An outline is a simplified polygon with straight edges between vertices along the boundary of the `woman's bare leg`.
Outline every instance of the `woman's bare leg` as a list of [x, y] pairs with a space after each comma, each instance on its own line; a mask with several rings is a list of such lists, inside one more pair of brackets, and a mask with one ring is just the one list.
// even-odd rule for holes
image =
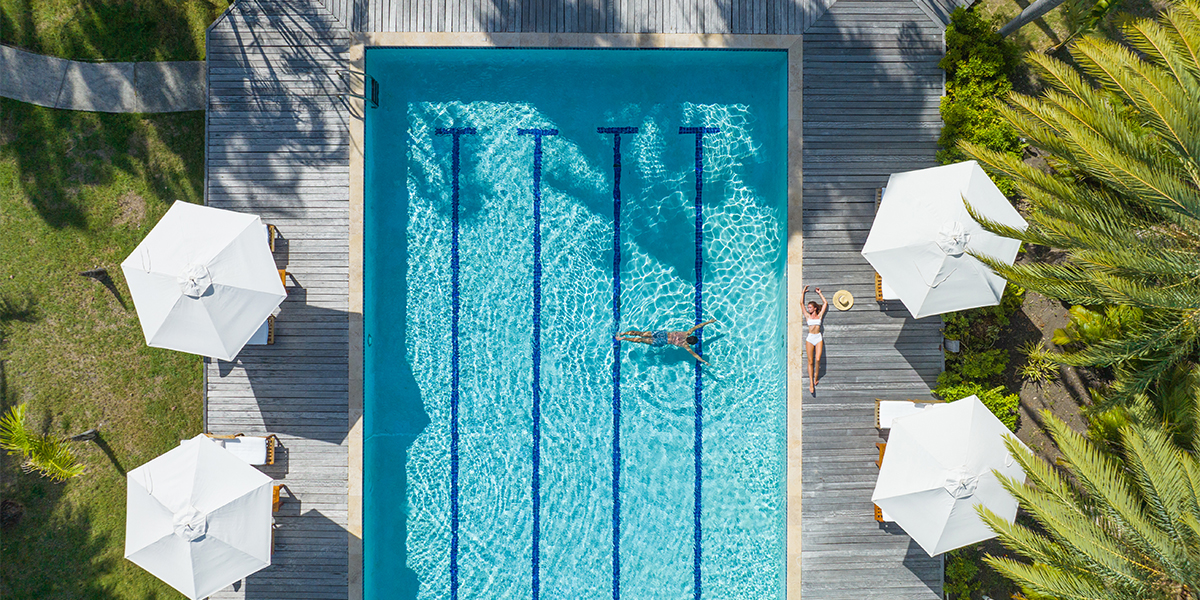
[[819, 376], [820, 364], [823, 352], [824, 342], [822, 341], [815, 344], [815, 364], [810, 364], [810, 373], [813, 373], [811, 380], [813, 388], [818, 382], [816, 378]]
[[815, 371], [814, 367], [815, 357], [815, 349], [813, 343], [805, 342], [806, 350], [807, 362], [810, 384], [810, 393], [815, 393]]

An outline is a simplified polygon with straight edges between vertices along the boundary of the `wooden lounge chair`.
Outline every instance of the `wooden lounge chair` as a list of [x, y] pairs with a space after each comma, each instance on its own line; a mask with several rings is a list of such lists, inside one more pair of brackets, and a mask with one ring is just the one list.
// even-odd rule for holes
[[875, 445], [878, 447], [879, 454], [878, 458], [875, 464], [881, 468], [882, 461], [884, 457], [886, 445], [886, 442], [877, 442]]
[[282, 502], [280, 494], [283, 484], [275, 484], [273, 488], [272, 513], [279, 512]]
[[231, 435], [216, 435], [209, 433], [204, 433], [207, 437], [221, 442], [222, 446], [250, 464], [255, 466], [266, 465], [273, 465], [275, 460], [275, 449], [278, 444], [278, 439], [276, 435], [270, 434], [264, 437], [260, 436], [246, 436], [242, 433]]
[[892, 419], [913, 414], [932, 404], [944, 404], [942, 400], [903, 400], [899, 401], [876, 399], [875, 408], [875, 427], [882, 430], [888, 430]]
[[269, 345], [274, 344], [275, 338], [275, 323], [276, 319], [274, 315], [270, 315], [267, 320], [251, 338], [247, 341], [247, 345]]
[[[883, 281], [881, 275], [875, 271], [874, 275], [875, 291], [875, 298], [878, 303], [882, 303], [888, 300], [893, 300], [897, 298], [886, 298], [885, 295]], [[885, 187], [876, 188], [875, 201], [875, 212], [877, 213], [879, 209], [883, 195], [886, 189]]]
[[272, 224], [265, 224], [268, 246], [271, 252], [274, 253], [276, 249], [275, 241], [278, 236], [278, 229]]

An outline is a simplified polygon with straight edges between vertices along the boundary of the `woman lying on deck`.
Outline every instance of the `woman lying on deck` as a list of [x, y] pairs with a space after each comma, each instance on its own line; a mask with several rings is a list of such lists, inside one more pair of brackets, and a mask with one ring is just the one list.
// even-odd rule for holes
[[[818, 286], [815, 290], [822, 300], [822, 305], [818, 306], [815, 301], [808, 301], [806, 309], [808, 332], [806, 339], [806, 348], [810, 386], [810, 393], [815, 394], [815, 388], [820, 369], [820, 362], [823, 351], [823, 337], [821, 331], [821, 324], [828, 307], [828, 302]], [[810, 287], [804, 286], [803, 291], [802, 302]]]
[[620, 333], [616, 338], [617, 340], [647, 344], [656, 347], [671, 345], [677, 346], [686, 350], [698, 361], [706, 365], [710, 364], [695, 352], [691, 345], [698, 343], [698, 338], [692, 333], [716, 321], [711, 319], [703, 323], [697, 325], [686, 331], [668, 331], [664, 330], [644, 331], [632, 330]]

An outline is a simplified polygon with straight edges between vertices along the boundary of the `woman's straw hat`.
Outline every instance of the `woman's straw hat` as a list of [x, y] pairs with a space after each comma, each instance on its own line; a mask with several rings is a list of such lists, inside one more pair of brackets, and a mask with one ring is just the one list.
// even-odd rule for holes
[[853, 305], [854, 299], [851, 293], [846, 290], [838, 290], [833, 296], [832, 302], [835, 307], [840, 310], [843, 311], [849, 310]]

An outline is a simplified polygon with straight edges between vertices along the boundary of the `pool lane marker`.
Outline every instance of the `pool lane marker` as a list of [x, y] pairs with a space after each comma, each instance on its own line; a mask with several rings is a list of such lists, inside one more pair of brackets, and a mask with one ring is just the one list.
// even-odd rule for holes
[[614, 254], [613, 261], [613, 359], [612, 374], [613, 396], [612, 407], [613, 421], [612, 462], [612, 495], [613, 499], [612, 520], [612, 600], [620, 600], [620, 522], [621, 510], [619, 489], [621, 460], [620, 439], [621, 411], [620, 382], [620, 341], [615, 336], [620, 330], [620, 277], [621, 255], [620, 249], [621, 203], [620, 187], [621, 175], [621, 134], [636, 134], [639, 129], [635, 127], [599, 127], [597, 133], [613, 135], [613, 211], [614, 226], [613, 243]]
[[542, 137], [559, 135], [557, 129], [517, 129], [518, 136], [530, 135], [534, 137], [533, 192], [533, 273], [532, 386], [532, 445], [532, 509], [533, 513], [531, 583], [533, 600], [538, 600], [540, 595], [540, 387], [541, 362], [540, 347], [541, 324], [540, 320], [541, 304], [541, 191]]
[[[702, 529], [701, 525], [702, 477], [702, 363], [696, 360], [694, 368], [695, 377], [694, 385], [694, 508], [693, 564], [694, 586], [693, 595], [695, 600], [701, 600], [701, 590]], [[702, 321], [703, 216], [702, 209], [703, 169], [703, 135], [711, 133], [717, 133], [721, 130], [716, 127], [679, 127], [679, 135], [690, 134], [695, 135], [695, 198], [694, 202], [695, 218], [695, 285], [694, 290], [695, 324], [699, 325]], [[698, 330], [694, 333], [698, 339], [696, 346], [697, 353], [703, 356], [702, 347], [702, 330]]]
[[460, 209], [460, 135], [477, 135], [477, 129], [470, 127], [455, 128], [439, 128], [435, 130], [435, 135], [452, 135], [451, 171], [452, 175], [451, 213], [452, 229], [451, 258], [451, 373], [450, 404], [451, 411], [450, 434], [451, 438], [450, 453], [451, 546], [450, 551], [450, 600], [457, 600], [458, 594], [459, 491], [459, 343], [458, 327], [460, 311], [459, 275], [460, 267], [459, 241], [460, 229], [459, 215]]

